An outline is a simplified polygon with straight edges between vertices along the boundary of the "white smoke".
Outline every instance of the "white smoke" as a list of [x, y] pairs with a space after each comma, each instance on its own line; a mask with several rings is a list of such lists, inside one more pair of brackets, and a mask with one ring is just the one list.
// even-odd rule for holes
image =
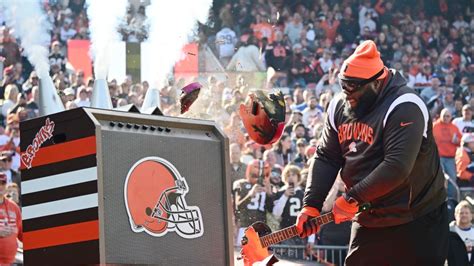
[[198, 21], [204, 24], [207, 20], [209, 11], [212, 4], [212, 0], [152, 0], [150, 5], [147, 8], [147, 14], [149, 25], [149, 36], [148, 41], [152, 48], [152, 57], [156, 64], [150, 67], [157, 68], [154, 72], [156, 79], [153, 81], [160, 87], [165, 82], [167, 77], [175, 63], [180, 59], [183, 46], [189, 42], [188, 36], [192, 31], [196, 29]]
[[121, 36], [118, 31], [118, 27], [125, 16], [128, 3], [127, 0], [87, 0], [87, 12], [89, 20], [89, 26], [91, 42], [91, 53], [94, 64], [95, 79], [106, 79], [109, 67], [112, 61], [113, 55], [109, 46], [112, 43], [121, 40]]
[[48, 58], [49, 54], [49, 45], [51, 40], [50, 33], [52, 26], [45, 13], [41, 5], [41, 0], [22, 1], [14, 0], [4, 0], [2, 4], [5, 11], [5, 17], [7, 26], [13, 29], [13, 35], [21, 40], [21, 46], [23, 47], [28, 59], [35, 67], [35, 69], [40, 79], [50, 79], [49, 74], [49, 62]]

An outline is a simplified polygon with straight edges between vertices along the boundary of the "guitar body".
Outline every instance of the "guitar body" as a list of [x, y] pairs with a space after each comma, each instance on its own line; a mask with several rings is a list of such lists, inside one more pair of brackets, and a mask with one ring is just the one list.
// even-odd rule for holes
[[266, 247], [262, 247], [262, 245], [260, 241], [260, 237], [270, 234], [271, 230], [265, 223], [261, 222], [256, 222], [250, 226], [246, 229], [245, 234], [242, 240], [242, 248], [241, 253], [245, 266], [252, 266], [254, 263], [263, 261], [271, 255]]

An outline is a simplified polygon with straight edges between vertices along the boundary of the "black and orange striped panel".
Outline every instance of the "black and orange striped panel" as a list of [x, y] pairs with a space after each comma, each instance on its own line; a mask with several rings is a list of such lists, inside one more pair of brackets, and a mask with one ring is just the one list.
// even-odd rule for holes
[[24, 239], [24, 263], [29, 264], [90, 264], [99, 263], [99, 231], [98, 208], [97, 170], [95, 126], [82, 109], [75, 109], [27, 121], [20, 123], [21, 137], [21, 150], [22, 164], [21, 168], [22, 182], [21, 186]]

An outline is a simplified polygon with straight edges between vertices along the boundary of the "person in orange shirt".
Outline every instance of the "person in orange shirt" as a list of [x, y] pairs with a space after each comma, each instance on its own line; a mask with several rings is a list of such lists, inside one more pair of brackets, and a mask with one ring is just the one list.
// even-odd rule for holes
[[6, 185], [7, 181], [7, 177], [4, 173], [0, 172], [0, 265], [6, 264], [10, 264], [14, 263], [18, 245], [17, 240], [23, 241], [22, 228], [22, 221], [20, 207], [11, 200], [6, 197], [7, 192]]
[[440, 158], [440, 162], [442, 166], [444, 173], [448, 175], [451, 181], [448, 185], [448, 197], [455, 197], [455, 192], [453, 184], [456, 184], [456, 168], [455, 159], [456, 149], [459, 147], [462, 135], [458, 128], [451, 123], [452, 115], [448, 109], [444, 108], [441, 112], [440, 117], [433, 125], [433, 134], [435, 139], [439, 154]]
[[257, 15], [256, 18], [256, 23], [255, 23], [250, 26], [254, 33], [254, 36], [258, 39], [256, 40], [261, 41], [265, 36], [268, 40], [268, 42], [270, 45], [273, 41], [274, 37], [274, 33], [273, 29], [272, 24], [268, 23], [261, 15]]
[[331, 42], [334, 42], [336, 36], [337, 30], [340, 24], [340, 21], [336, 19], [334, 19], [334, 15], [332, 12], [328, 12], [327, 17], [328, 15], [327, 19], [326, 19], [321, 22], [321, 26], [324, 31], [327, 38], [331, 40]]
[[457, 149], [455, 158], [456, 166], [456, 170], [458, 179], [458, 184], [463, 187], [473, 186], [474, 164], [474, 133], [467, 133], [463, 135], [461, 142], [461, 146]]

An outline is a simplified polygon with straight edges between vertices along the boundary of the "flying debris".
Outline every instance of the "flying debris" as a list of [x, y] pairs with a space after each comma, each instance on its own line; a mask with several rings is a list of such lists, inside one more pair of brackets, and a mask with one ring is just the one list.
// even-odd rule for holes
[[181, 109], [181, 114], [182, 114], [188, 111], [191, 105], [194, 103], [198, 96], [201, 88], [202, 87], [200, 83], [196, 82], [189, 84], [182, 88], [182, 92], [180, 97]]
[[283, 94], [279, 91], [266, 95], [261, 90], [257, 90], [249, 93], [245, 104], [241, 104], [239, 112], [245, 127], [251, 139], [258, 143], [263, 145], [275, 143], [281, 136], [283, 132], [285, 124], [285, 113], [286, 109]]

